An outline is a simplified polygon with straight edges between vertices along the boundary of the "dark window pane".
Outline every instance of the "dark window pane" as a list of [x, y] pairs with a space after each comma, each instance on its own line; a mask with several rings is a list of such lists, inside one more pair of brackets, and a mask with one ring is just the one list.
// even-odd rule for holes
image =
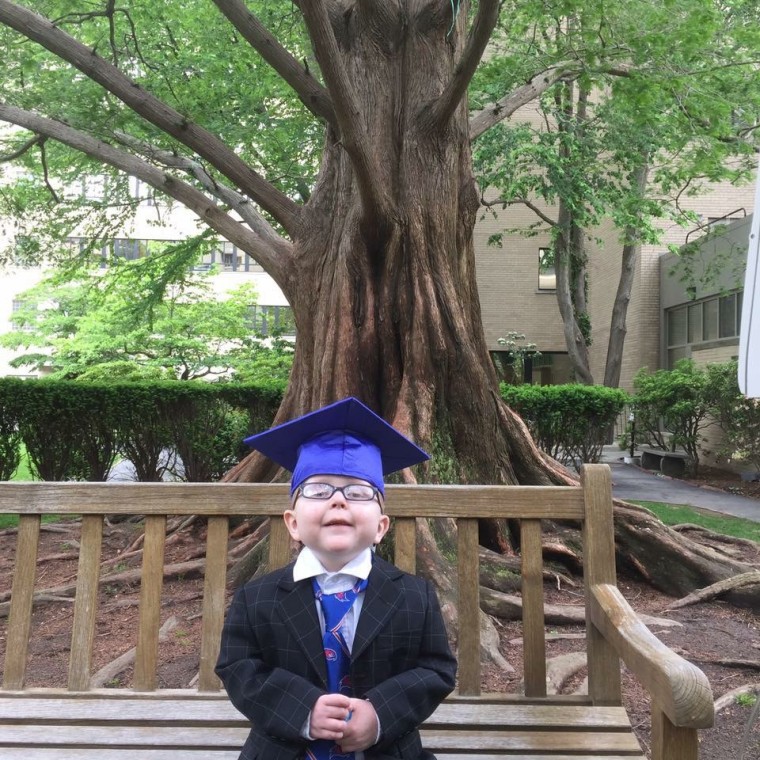
[[687, 331], [687, 308], [681, 307], [667, 311], [667, 345], [670, 346], [684, 345], [686, 343]]
[[718, 299], [714, 298], [703, 303], [703, 341], [714, 340], [718, 338]]
[[702, 342], [702, 303], [697, 304], [693, 304], [688, 307], [688, 343]]
[[721, 297], [719, 303], [719, 338], [732, 337], [736, 335], [736, 299], [734, 294]]

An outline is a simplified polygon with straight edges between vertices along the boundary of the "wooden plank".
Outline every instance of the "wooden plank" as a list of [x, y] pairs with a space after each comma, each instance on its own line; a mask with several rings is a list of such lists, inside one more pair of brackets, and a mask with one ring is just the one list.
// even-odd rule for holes
[[584, 583], [585, 589], [588, 677], [588, 692], [594, 704], [621, 704], [622, 696], [619, 658], [612, 644], [594, 624], [590, 608], [590, 587], [599, 583], [616, 585], [615, 546], [610, 468], [606, 465], [582, 465], [581, 478], [586, 509], [586, 517], [583, 526], [584, 568]]
[[[76, 725], [51, 723], [40, 731], [40, 726], [6, 725], [0, 727], [0, 747], [24, 744], [30, 746], [51, 746], [130, 747], [135, 750], [164, 747], [181, 748], [241, 748], [249, 732], [247, 727], [196, 726], [86, 725]], [[640, 754], [641, 750], [634, 736], [629, 733], [506, 730], [482, 731], [450, 730], [442, 731], [428, 730], [423, 727], [421, 732], [423, 745], [433, 751], [465, 748], [469, 751], [505, 751], [533, 753], [610, 752], [620, 754]]]
[[[127, 694], [117, 699], [104, 697], [92, 698], [92, 692], [76, 696], [68, 694], [60, 698], [33, 697], [21, 698], [0, 696], [0, 722], [52, 722], [84, 723], [117, 722], [123, 724], [134, 722], [149, 723], [174, 722], [187, 725], [197, 722], [247, 725], [248, 721], [227, 699], [217, 699], [196, 694], [200, 698], [194, 699], [172, 698], [144, 699], [142, 694]], [[630, 731], [630, 723], [623, 707], [602, 707], [475, 703], [453, 703], [443, 702], [426, 722], [428, 727], [452, 726], [529, 728], [546, 727], [585, 730]]]
[[400, 517], [394, 519], [394, 562], [396, 566], [408, 573], [413, 574], [416, 572], [416, 518]]
[[[289, 501], [288, 484], [232, 483], [157, 483], [2, 482], [0, 486], [0, 513], [39, 514], [125, 514], [266, 516], [280, 515]], [[492, 517], [549, 519], [582, 519], [584, 512], [583, 493], [579, 487], [560, 486], [388, 485], [385, 512], [392, 517]]]
[[166, 521], [166, 516], [146, 516], [139, 609], [139, 628], [134, 673], [134, 688], [138, 690], [153, 691], [157, 684], [157, 666], [161, 595], [162, 590]]
[[208, 517], [202, 618], [202, 632], [198, 689], [202, 691], [218, 691], [221, 687], [221, 682], [213, 671], [218, 657], [225, 609], [225, 595], [227, 564], [228, 532], [228, 517]]
[[[31, 757], [29, 748], [3, 748], [3, 760], [51, 760], [134, 760], [133, 749], [106, 749], [102, 748], [90, 749], [85, 748], [69, 749], [53, 748], [55, 749], [34, 748], [34, 753]], [[164, 750], [142, 749], [138, 760], [238, 760], [240, 753], [238, 749], [215, 750], [207, 748], [198, 749], [190, 748], [184, 748], [180, 750]], [[573, 760], [579, 760], [576, 756]]]
[[92, 654], [97, 612], [103, 525], [103, 517], [99, 515], [85, 515], [82, 520], [82, 524], [70, 654], [68, 681], [68, 688], [73, 691], [89, 690], [90, 682]]
[[23, 745], [42, 747], [50, 746], [75, 747], [81, 746], [113, 748], [119, 747], [130, 748], [134, 751], [161, 747], [174, 748], [235, 748], [239, 751], [248, 736], [249, 728], [244, 726], [226, 727], [214, 724], [207, 726], [185, 726], [177, 724], [168, 726], [117, 725], [113, 724], [99, 725], [78, 725], [49, 723], [43, 729], [38, 725], [0, 725], [0, 749], [4, 746]]
[[32, 610], [41, 517], [37, 515], [22, 515], [19, 520], [16, 547], [15, 565], [6, 642], [6, 651], [4, 667], [3, 689], [22, 689], [24, 685]]
[[423, 726], [421, 733], [423, 745], [435, 753], [439, 750], [453, 750], [464, 748], [470, 751], [505, 751], [531, 753], [594, 753], [641, 754], [641, 749], [632, 733], [609, 733], [574, 731], [532, 731], [518, 730], [470, 731], [449, 730], [443, 731], [428, 730]]
[[457, 524], [458, 543], [457, 548], [458, 588], [458, 646], [457, 653], [459, 690], [461, 694], [475, 695], [480, 693], [480, 600], [478, 536], [478, 519], [458, 519]]
[[[72, 750], [35, 748], [33, 760], [134, 760], [131, 749], [93, 749], [81, 748]], [[167, 750], [163, 749], [141, 750], [139, 760], [239, 760], [239, 750], [221, 750], [184, 748], [180, 750]], [[629, 755], [594, 754], [570, 755], [530, 755], [530, 760], [646, 760], [643, 754]], [[436, 756], [437, 760], [503, 760], [503, 758], [518, 757], [512, 753], [482, 753], [474, 754], [458, 752], [454, 754], [438, 752]], [[3, 760], [30, 760], [30, 753], [28, 748], [3, 748]]]
[[543, 580], [543, 564], [541, 540], [541, 522], [537, 520], [521, 520], [521, 561], [523, 620], [524, 693], [528, 697], [546, 697], [546, 659]]
[[272, 570], [284, 566], [290, 561], [292, 552], [292, 543], [290, 535], [282, 518], [282, 510], [278, 515], [270, 518], [269, 549], [269, 569]]

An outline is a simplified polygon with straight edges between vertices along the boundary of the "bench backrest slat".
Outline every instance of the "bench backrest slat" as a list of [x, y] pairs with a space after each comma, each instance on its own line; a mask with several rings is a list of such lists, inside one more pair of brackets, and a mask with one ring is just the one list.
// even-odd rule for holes
[[215, 674], [214, 669], [219, 653], [220, 639], [225, 609], [225, 593], [227, 566], [228, 530], [228, 517], [211, 517], [208, 519], [202, 618], [202, 633], [198, 687], [200, 691], [217, 691], [221, 689], [221, 682]]
[[521, 560], [523, 624], [524, 692], [527, 697], [546, 697], [546, 674], [542, 545], [541, 540], [541, 520], [521, 520]]
[[103, 517], [99, 515], [85, 515], [82, 520], [78, 569], [69, 665], [68, 688], [73, 691], [89, 690], [91, 670], [92, 651], [96, 624], [103, 528]]
[[480, 647], [480, 599], [478, 521], [476, 518], [462, 518], [457, 521], [458, 608], [457, 613], [459, 622], [457, 655], [458, 665], [459, 691], [463, 696], [480, 694], [480, 664], [481, 660]]
[[416, 519], [409, 517], [401, 517], [395, 519], [394, 528], [394, 562], [401, 569], [412, 574], [416, 573]]
[[157, 681], [158, 642], [159, 638], [161, 593], [163, 584], [164, 556], [166, 529], [166, 516], [151, 515], [146, 518], [141, 581], [139, 624], [138, 638], [134, 674], [134, 688], [140, 691], [151, 691], [156, 689]]
[[35, 581], [41, 519], [40, 515], [22, 515], [19, 521], [12, 592], [9, 615], [3, 685], [3, 689], [22, 689], [24, 682], [32, 613], [34, 585]]

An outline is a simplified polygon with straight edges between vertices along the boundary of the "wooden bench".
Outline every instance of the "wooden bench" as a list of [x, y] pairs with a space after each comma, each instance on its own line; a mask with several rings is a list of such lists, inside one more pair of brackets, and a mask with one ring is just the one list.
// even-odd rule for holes
[[[113, 483], [0, 483], [0, 513], [20, 514], [0, 706], [0, 756], [5, 760], [234, 760], [247, 733], [247, 721], [229, 704], [214, 673], [224, 612], [229, 517], [246, 515], [272, 516], [269, 563], [275, 567], [289, 560], [291, 546], [279, 516], [287, 499], [287, 486], [266, 484], [119, 484]], [[644, 759], [621, 701], [620, 657], [651, 695], [653, 760], [697, 760], [697, 729], [712, 725], [714, 700], [704, 673], [668, 649], [639, 621], [616, 587], [610, 476], [606, 465], [587, 465], [582, 472], [582, 487], [389, 486], [387, 510], [394, 519], [395, 559], [402, 568], [415, 571], [416, 517], [443, 517], [457, 520], [459, 600], [458, 689], [422, 727], [423, 743], [442, 760], [491, 760], [520, 757], [535, 760]], [[479, 517], [501, 517], [521, 520], [524, 669], [524, 694], [481, 694], [479, 602], [478, 522]], [[146, 514], [135, 666], [132, 688], [89, 689], [105, 515]], [[583, 525], [588, 695], [547, 696], [541, 543], [542, 520], [579, 521]], [[202, 626], [197, 689], [156, 688], [166, 516], [201, 515], [208, 519]], [[67, 683], [59, 688], [25, 688], [41, 515], [82, 515], [82, 524]]]
[[673, 477], [681, 477], [685, 472], [687, 467], [691, 462], [691, 458], [687, 453], [680, 451], [672, 451], [647, 447], [640, 447], [641, 455], [641, 466], [645, 469], [658, 471], [665, 475]]

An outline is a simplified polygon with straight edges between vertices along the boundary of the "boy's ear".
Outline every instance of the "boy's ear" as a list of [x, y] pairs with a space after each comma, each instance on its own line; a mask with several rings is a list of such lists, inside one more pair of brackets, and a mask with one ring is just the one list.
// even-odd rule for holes
[[389, 529], [390, 525], [390, 520], [387, 514], [382, 514], [379, 519], [378, 528], [375, 538], [374, 543], [376, 545], [380, 543], [382, 539]]
[[295, 514], [293, 510], [287, 509], [283, 514], [284, 521], [289, 533], [293, 540], [300, 541], [300, 538]]

